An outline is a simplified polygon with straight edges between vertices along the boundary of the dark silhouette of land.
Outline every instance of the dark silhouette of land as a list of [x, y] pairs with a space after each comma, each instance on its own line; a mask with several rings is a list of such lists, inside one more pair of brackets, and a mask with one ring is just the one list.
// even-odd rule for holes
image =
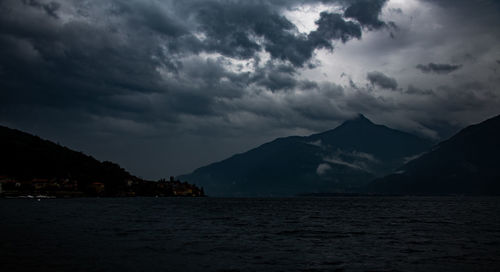
[[279, 196], [294, 195], [302, 193], [317, 193], [332, 192], [336, 193], [359, 192], [361, 188], [374, 179], [391, 173], [404, 164], [406, 160], [428, 150], [434, 144], [429, 140], [425, 139], [381, 125], [374, 124], [361, 114], [355, 118], [347, 121], [336, 128], [325, 132], [305, 137], [294, 136], [277, 139], [244, 153], [235, 155], [225, 160], [197, 169], [192, 173], [181, 177], [204, 187], [210, 194], [230, 196]]
[[470, 195], [500, 195], [500, 161], [498, 157], [500, 153], [500, 115], [478, 124], [467, 127], [449, 139], [438, 144], [427, 153], [418, 158], [407, 163], [395, 173], [386, 177], [376, 180], [368, 185], [366, 192], [390, 194], [437, 195], [449, 194]]
[[101, 162], [92, 157], [52, 142], [20, 131], [0, 126], [0, 149], [2, 153], [0, 157], [0, 194], [8, 196], [33, 195], [44, 195], [64, 197], [93, 196], [204, 196], [203, 190], [191, 184], [177, 180], [172, 177], [168, 180], [163, 179], [157, 182], [144, 180], [129, 173], [117, 164], [107, 161]]
[[[315, 196], [406, 195], [500, 195], [500, 162], [497, 158], [500, 153], [500, 115], [478, 124], [467, 127], [449, 139], [434, 146], [429, 140], [373, 123], [361, 115], [354, 119], [346, 121], [335, 129], [306, 137], [295, 136], [277, 139], [242, 154], [238, 154], [228, 159], [195, 170], [192, 174], [181, 177], [206, 188], [209, 194], [235, 196], [269, 196], [292, 195]], [[38, 195], [65, 197], [88, 196], [201, 196], [205, 194], [203, 188], [171, 178], [155, 182], [144, 180], [132, 175], [115, 163], [98, 161], [92, 157], [29, 134], [0, 126], [0, 194], [5, 196]]]

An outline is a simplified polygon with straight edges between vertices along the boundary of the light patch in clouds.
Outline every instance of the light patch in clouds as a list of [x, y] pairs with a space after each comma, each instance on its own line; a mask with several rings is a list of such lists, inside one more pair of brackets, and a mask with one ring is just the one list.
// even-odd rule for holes
[[331, 157], [326, 157], [328, 158], [324, 158], [324, 161], [334, 164], [342, 165], [351, 168], [369, 172], [363, 166], [358, 164], [346, 162], [339, 158]]
[[420, 157], [425, 154], [425, 153], [426, 152], [422, 153], [411, 156], [403, 158], [403, 163], [405, 164], [409, 162], [419, 158]]
[[203, 52], [198, 55], [201, 59], [208, 61], [215, 61], [219, 63], [224, 69], [231, 72], [236, 73], [254, 72], [256, 67], [259, 67], [254, 58], [248, 59], [238, 59], [225, 56], [219, 53], [207, 53]]
[[368, 153], [356, 151], [352, 151], [352, 152], [347, 153], [353, 157], [361, 159], [364, 159], [373, 162], [379, 162], [379, 160], [373, 155]]
[[322, 148], [323, 146], [322, 147], [322, 143], [321, 139], [316, 141], [310, 142], [307, 143], [307, 144]]
[[293, 8], [285, 9], [282, 14], [295, 25], [300, 33], [304, 33], [307, 34], [317, 29], [317, 25], [315, 23], [320, 17], [320, 12], [327, 11], [333, 13], [341, 13], [341, 6], [336, 7], [331, 5], [327, 5], [322, 3], [318, 3], [314, 4], [307, 4], [295, 6]]
[[393, 13], [395, 13], [391, 11], [397, 10], [402, 12], [395, 12], [397, 13], [406, 14], [411, 13], [421, 7], [421, 2], [417, 0], [391, 0], [385, 5], [387, 6], [383, 9], [382, 18], [383, 18]]
[[330, 169], [331, 171], [331, 166], [327, 163], [323, 163], [319, 165], [318, 166], [316, 170], [317, 175], [321, 176], [326, 174]]
[[368, 153], [356, 151], [348, 151], [338, 150], [333, 154], [323, 158], [323, 162], [330, 164], [335, 164], [349, 167], [350, 168], [370, 173], [372, 172], [370, 169], [370, 165], [373, 166], [378, 164], [381, 162], [373, 155]]

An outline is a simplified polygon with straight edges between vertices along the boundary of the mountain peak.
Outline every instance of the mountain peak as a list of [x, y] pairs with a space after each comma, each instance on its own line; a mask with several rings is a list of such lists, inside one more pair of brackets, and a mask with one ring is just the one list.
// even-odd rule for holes
[[278, 139], [260, 146], [247, 152], [236, 155], [222, 161], [199, 168], [192, 173], [181, 177], [203, 187], [210, 194], [221, 196], [285, 196], [308, 192], [340, 192], [351, 191], [368, 183], [376, 177], [387, 175], [402, 165], [405, 159], [425, 152], [432, 146], [431, 142], [403, 132], [391, 129], [382, 125], [376, 125], [359, 113], [356, 117], [331, 130], [303, 137], [293, 136]]
[[359, 123], [372, 124], [374, 123], [363, 115], [364, 114], [358, 113], [355, 117], [344, 122], [347, 123]]

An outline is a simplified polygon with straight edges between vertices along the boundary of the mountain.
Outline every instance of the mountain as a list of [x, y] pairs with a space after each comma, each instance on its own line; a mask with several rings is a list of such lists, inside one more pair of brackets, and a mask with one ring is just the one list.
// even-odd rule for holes
[[277, 139], [244, 153], [235, 155], [225, 160], [197, 169], [192, 173], [180, 177], [204, 187], [208, 195], [245, 196], [294, 195], [300, 193], [331, 192], [348, 192], [356, 190], [375, 178], [388, 174], [401, 165], [409, 158], [425, 151], [432, 146], [431, 142], [413, 135], [375, 124], [362, 115], [356, 118], [345, 122], [336, 128], [325, 132], [304, 137], [294, 136]]
[[111, 162], [101, 162], [80, 152], [77, 152], [57, 144], [23, 132], [2, 126], [0, 126], [0, 148], [2, 152], [0, 159], [0, 175], [18, 180], [25, 181], [36, 179], [69, 179], [78, 181], [80, 187], [84, 188], [95, 182], [105, 183], [107, 189], [109, 193], [120, 190], [124, 185], [124, 180], [140, 180], [133, 176], [116, 164]]
[[379, 193], [402, 194], [438, 195], [447, 194], [480, 195], [500, 195], [500, 161], [498, 157], [500, 153], [500, 115], [480, 123], [467, 127], [448, 140], [440, 143], [429, 152], [409, 162], [399, 169], [396, 173], [374, 181], [368, 185], [368, 191]]
[[170, 181], [164, 180], [157, 182], [143, 180], [132, 175], [116, 164], [108, 161], [101, 162], [92, 157], [60, 145], [20, 131], [0, 126], [0, 148], [2, 152], [0, 158], [0, 195], [3, 193], [11, 196], [30, 195], [37, 194], [68, 197], [73, 196], [133, 196], [137, 195], [146, 196], [203, 196], [203, 190], [184, 182], [176, 181], [171, 176]]

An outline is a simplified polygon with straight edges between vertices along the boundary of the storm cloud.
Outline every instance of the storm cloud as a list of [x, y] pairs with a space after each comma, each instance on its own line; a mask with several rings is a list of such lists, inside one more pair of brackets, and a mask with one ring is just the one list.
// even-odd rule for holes
[[398, 85], [397, 81], [393, 78], [389, 77], [384, 74], [380, 72], [375, 71], [367, 74], [367, 79], [369, 80], [372, 85], [376, 85], [380, 87], [388, 89], [395, 90], [397, 89]]
[[[212, 50], [228, 56], [240, 58], [250, 58], [263, 49], [273, 58], [289, 62], [296, 66], [301, 66], [311, 58], [315, 49], [320, 48], [333, 49], [332, 41], [339, 40], [344, 43], [353, 38], [361, 38], [361, 28], [358, 23], [347, 21], [339, 14], [335, 14], [324, 12], [320, 13], [320, 18], [316, 21], [317, 29], [307, 35], [298, 32], [296, 26], [283, 16], [263, 4], [224, 4], [216, 2], [208, 2], [201, 5], [195, 15], [201, 23], [199, 29], [208, 36], [202, 41], [208, 50]], [[261, 38], [263, 41], [260, 45], [253, 37]]]
[[26, 5], [27, 5], [38, 8], [44, 11], [50, 16], [55, 17], [53, 18], [58, 18], [57, 11], [60, 8], [60, 4], [57, 2], [52, 1], [52, 2], [43, 3], [37, 0], [22, 0], [22, 2]]
[[365, 27], [377, 29], [387, 25], [387, 24], [379, 19], [379, 15], [381, 11], [387, 0], [362, 0], [355, 2], [346, 9], [343, 15], [348, 18], [353, 18], [359, 21], [361, 25], [365, 26]]
[[[473, 2], [465, 1], [419, 1], [363, 0], [249, 1], [197, 0], [175, 1], [113, 0], [109, 1], [3, 0], [0, 4], [0, 124], [39, 135], [93, 155], [99, 159], [116, 161], [132, 172], [147, 178], [156, 178], [188, 172], [197, 167], [248, 149], [279, 136], [302, 135], [329, 129], [360, 112], [379, 123], [433, 138], [443, 137], [443, 133], [490, 116], [499, 108], [499, 77], [491, 70], [492, 60], [498, 60], [499, 17], [494, 1]], [[439, 78], [415, 72], [415, 63], [429, 63], [418, 67], [422, 72], [439, 73]], [[471, 23], [463, 26], [463, 14], [468, 14]], [[436, 59], [461, 65], [434, 63]]]
[[457, 70], [461, 68], [462, 66], [463, 65], [444, 64], [440, 64], [430, 63], [425, 65], [421, 64], [420, 64], [415, 67], [424, 73], [425, 73], [448, 74]]

